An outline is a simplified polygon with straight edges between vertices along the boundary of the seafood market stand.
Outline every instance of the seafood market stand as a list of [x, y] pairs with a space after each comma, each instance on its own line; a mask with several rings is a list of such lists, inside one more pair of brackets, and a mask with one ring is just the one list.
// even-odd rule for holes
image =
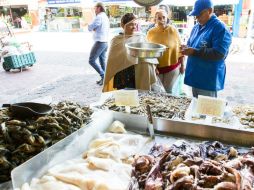
[[[235, 148], [239, 152], [239, 156], [244, 152], [248, 152], [254, 143], [253, 132], [252, 128], [247, 126], [245, 122], [249, 118], [242, 115], [250, 116], [253, 112], [253, 107], [249, 107], [242, 109], [246, 106], [239, 106], [235, 108], [234, 112], [242, 123], [237, 123], [241, 126], [237, 128], [224, 125], [220, 125], [217, 123], [205, 123], [187, 120], [185, 116], [186, 111], [191, 108], [192, 99], [185, 97], [179, 97], [163, 94], [143, 91], [139, 93], [139, 106], [131, 108], [130, 113], [126, 113], [124, 106], [116, 106], [114, 103], [113, 93], [107, 93], [102, 95], [101, 101], [91, 105], [94, 113], [91, 117], [91, 122], [74, 131], [61, 140], [50, 146], [25, 162], [16, 167], [11, 172], [12, 182], [13, 188], [21, 188], [23, 184], [32, 182], [34, 178], [40, 178], [46, 174], [58, 165], [72, 159], [79, 157], [91, 147], [91, 143], [98, 138], [98, 132], [103, 133], [107, 132], [111, 124], [115, 121], [119, 121], [124, 124], [127, 134], [138, 135], [151, 140], [142, 149], [142, 154], [148, 154], [150, 149], [155, 144], [166, 142], [167, 146], [172, 146], [180, 140], [193, 144], [194, 143], [204, 145], [203, 142], [209, 140], [210, 142], [219, 141]], [[155, 139], [149, 138], [147, 117], [144, 108], [145, 104], [150, 105], [154, 123]], [[13, 118], [8, 119], [3, 122], [3, 113], [9, 108], [1, 109], [0, 119], [1, 123], [1, 130], [3, 130], [3, 123], [8, 127], [16, 128], [10, 123], [19, 122]], [[45, 118], [53, 119], [54, 115], [49, 115], [48, 117], [35, 120], [41, 124], [42, 120], [47, 124]], [[65, 104], [61, 103], [57, 108], [59, 110], [65, 110]], [[70, 106], [69, 111], [73, 110], [75, 104], [67, 104]], [[45, 127], [40, 129], [46, 132], [51, 132]], [[82, 113], [90, 115], [91, 111]], [[76, 111], [80, 109], [80, 107], [75, 106]], [[60, 127], [66, 126], [58, 122]], [[31, 148], [29, 144], [28, 142], [26, 148]], [[140, 149], [136, 154], [141, 154]], [[30, 137], [31, 143], [34, 138]], [[62, 114], [58, 113], [57, 118]], [[72, 120], [73, 124], [77, 121]], [[66, 113], [66, 110], [60, 113]], [[22, 149], [24, 151], [31, 149]], [[20, 151], [20, 147], [16, 148]], [[14, 134], [10, 133], [11, 137]], [[250, 157], [251, 161], [254, 158]], [[26, 128], [28, 126], [22, 125]]]
[[[42, 115], [29, 118], [19, 118], [18, 115], [13, 116], [11, 108], [0, 108], [0, 182], [10, 181], [0, 185], [0, 189], [31, 190], [44, 189], [51, 190], [59, 189], [80, 190], [101, 189], [105, 190], [168, 189], [216, 189], [254, 189], [254, 151], [252, 147], [254, 143], [254, 106], [245, 105], [232, 108], [227, 110], [220, 116], [215, 116], [196, 114], [195, 100], [189, 97], [175, 96], [164, 93], [157, 93], [145, 91], [139, 91], [137, 97], [139, 104], [128, 109], [124, 106], [116, 104], [114, 92], [102, 94], [101, 100], [89, 106], [81, 106], [75, 103], [67, 102], [60, 102], [52, 107], [52, 112]], [[129, 52], [142, 58], [160, 56], [165, 48], [159, 45], [144, 52], [142, 44], [125, 44]], [[135, 0], [140, 5], [147, 6], [158, 4], [161, 0], [149, 1], [151, 4], [143, 4], [148, 1]], [[150, 107], [151, 114], [148, 122], [146, 107]], [[153, 136], [151, 131], [155, 131]]]
[[[28, 161], [16, 168], [12, 172], [12, 183], [14, 188], [20, 188], [24, 183], [29, 182], [35, 177], [39, 178], [57, 164], [60, 164], [67, 160], [74, 159], [83, 154], [89, 147], [89, 143], [93, 140], [97, 138], [98, 132], [105, 133], [111, 124], [112, 123], [117, 120], [125, 124], [125, 129], [131, 134], [141, 135], [148, 138], [149, 135], [147, 131], [147, 118], [143, 115], [132, 114], [106, 110], [98, 110], [94, 113], [92, 122], [56, 144], [47, 149]], [[209, 125], [196, 124], [196, 123], [179, 120], [158, 118], [154, 119], [155, 138], [150, 141], [143, 149], [143, 150], [147, 155], [154, 143], [160, 143], [167, 142], [167, 145], [171, 145], [175, 143], [179, 140], [183, 140], [189, 143], [200, 143], [209, 140], [213, 141], [217, 140], [228, 144], [235, 147], [240, 152], [247, 152], [249, 146], [249, 149], [254, 142], [253, 133], [252, 131], [244, 130], [239, 130]], [[251, 160], [254, 159], [250, 157]]]

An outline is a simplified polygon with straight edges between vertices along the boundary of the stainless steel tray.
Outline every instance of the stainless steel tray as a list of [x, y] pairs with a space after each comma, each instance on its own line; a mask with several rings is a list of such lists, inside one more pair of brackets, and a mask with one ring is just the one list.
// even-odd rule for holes
[[[163, 133], [167, 133], [180, 136], [187, 136], [204, 139], [211, 140], [218, 140], [227, 143], [231, 144], [235, 144], [243, 146], [254, 146], [254, 131], [249, 129], [245, 129], [242, 127], [236, 128], [234, 125], [231, 129], [229, 125], [223, 125], [215, 123], [216, 124], [201, 122], [197, 122], [189, 120], [178, 120], [174, 119], [156, 118], [154, 116], [154, 125], [157, 132]], [[132, 122], [137, 118], [141, 121], [146, 121], [146, 117], [144, 116], [125, 113], [108, 110], [108, 111], [113, 113], [116, 117], [125, 121]], [[103, 94], [100, 101], [94, 104], [94, 106], [98, 106], [103, 104], [107, 98], [112, 97], [112, 93], [108, 92]], [[186, 111], [190, 111], [192, 108], [190, 104], [190, 108]], [[94, 107], [95, 110], [99, 110], [97, 107], [97, 109]]]
[[[203, 140], [217, 140], [229, 144], [239, 145], [243, 146], [250, 147], [254, 145], [254, 132], [250, 131], [237, 129], [233, 129], [217, 126], [189, 122], [187, 121], [167, 119], [159, 118], [154, 118], [154, 124], [155, 132], [159, 133], [163, 133], [175, 136], [185, 137], [187, 136], [193, 138], [197, 138]], [[147, 121], [145, 116], [124, 113], [112, 111], [108, 111], [113, 113], [115, 118], [127, 124], [127, 127], [131, 126], [132, 130], [134, 126], [140, 130], [146, 130], [146, 125], [144, 125]]]
[[[14, 189], [22, 186], [26, 182], [30, 182], [35, 177], [41, 177], [47, 170], [53, 166], [63, 162], [64, 161], [78, 157], [86, 150], [91, 140], [95, 138], [98, 133], [106, 130], [114, 120], [118, 120], [125, 123], [127, 130], [136, 132], [141, 134], [145, 134], [147, 130], [147, 121], [146, 117], [138, 115], [128, 114], [111, 111], [98, 110], [95, 114], [92, 122], [85, 128], [83, 128], [56, 144], [29, 160], [12, 171], [12, 181]], [[238, 130], [191, 123], [187, 122], [161, 119], [155, 117], [154, 121], [156, 134], [161, 133], [168, 135], [172, 142], [178, 137], [178, 139], [207, 140], [218, 140], [230, 144], [241, 145], [247, 147], [254, 145], [254, 133], [246, 131], [242, 131]]]
[[190, 136], [198, 138], [200, 138], [208, 140], [216, 140], [230, 144], [234, 144], [244, 146], [250, 147], [254, 145], [254, 132], [237, 129], [224, 128], [224, 127], [208, 125], [201, 124], [197, 124], [184, 121], [178, 121], [162, 119], [156, 119], [155, 122], [156, 130], [158, 131], [175, 134], [180, 135]]
[[90, 141], [99, 133], [97, 132], [102, 132], [106, 130], [113, 121], [113, 114], [108, 112], [99, 112], [93, 114], [93, 120], [87, 126], [80, 129], [69, 136], [48, 148], [44, 151], [38, 154], [29, 160], [12, 170], [11, 174], [13, 189], [19, 188], [26, 182], [31, 182], [32, 178], [40, 177], [47, 172], [49, 168], [70, 159], [75, 158], [79, 156], [86, 150], [88, 146]]

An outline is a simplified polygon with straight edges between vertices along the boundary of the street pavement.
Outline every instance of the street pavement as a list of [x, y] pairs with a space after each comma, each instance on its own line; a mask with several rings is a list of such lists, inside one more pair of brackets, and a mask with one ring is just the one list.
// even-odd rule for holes
[[17, 71], [9, 72], [5, 72], [1, 66], [0, 71], [0, 79], [1, 83], [0, 88], [0, 104], [5, 103], [9, 103], [25, 101], [29, 101], [34, 99], [43, 98], [46, 96], [52, 97], [53, 101], [56, 102], [63, 100], [69, 100], [78, 102], [82, 104], [88, 104], [99, 99], [101, 92], [101, 87], [97, 85], [95, 81], [99, 79], [99, 78], [95, 72], [88, 63], [89, 52], [93, 42], [91, 33], [45, 33], [31, 32], [33, 33], [20, 34], [16, 35], [17, 40], [21, 42], [28, 41], [33, 45], [32, 48], [37, 59], [36, 65], [35, 63], [33, 67], [27, 69], [22, 72]]
[[233, 44], [235, 44], [239, 47], [239, 51], [237, 53], [229, 55], [226, 61], [227, 69], [227, 74], [226, 76], [225, 89], [218, 95], [224, 98], [233, 104], [254, 104], [254, 97], [253, 99], [254, 90], [253, 86], [254, 84], [254, 55], [251, 53], [249, 48], [250, 44], [253, 40], [243, 39], [245, 38], [235, 38], [237, 39], [233, 39]]
[[[1, 66], [0, 71], [0, 105], [4, 103], [11, 103], [25, 101], [30, 101], [35, 99], [52, 98], [53, 102], [58, 102], [64, 100], [69, 100], [77, 102], [83, 105], [92, 103], [99, 100], [101, 93], [101, 87], [95, 84], [99, 78], [98, 74], [92, 69], [88, 62], [89, 52], [93, 44], [92, 34], [87, 32], [75, 33], [30, 32], [15, 35], [19, 42], [28, 41], [33, 45], [32, 47], [37, 59], [37, 63], [32, 67], [20, 72], [19, 71], [5, 72]], [[224, 98], [232, 104], [254, 104], [254, 98], [252, 98], [254, 91], [253, 85], [254, 83], [254, 64], [253, 60], [254, 56], [249, 52], [249, 42], [244, 39], [235, 39], [234, 42], [239, 45], [241, 51], [229, 55], [227, 62], [227, 72], [225, 89], [219, 93], [219, 97]], [[187, 95], [191, 95], [190, 90], [186, 86], [185, 91]]]

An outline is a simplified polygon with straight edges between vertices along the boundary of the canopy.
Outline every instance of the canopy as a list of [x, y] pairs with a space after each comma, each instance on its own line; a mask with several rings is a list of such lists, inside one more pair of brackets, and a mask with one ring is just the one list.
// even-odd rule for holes
[[19, 5], [28, 5], [29, 4], [29, 0], [0, 0], [0, 6], [4, 6]]
[[79, 3], [82, 1], [78, 0], [47, 0], [48, 4], [64, 4], [75, 3]]
[[[163, 0], [161, 4], [166, 4], [176, 6], [193, 6], [195, 2], [195, 0]], [[95, 2], [103, 2], [105, 4], [123, 4], [127, 6], [139, 6], [132, 0], [92, 0]], [[214, 5], [227, 5], [238, 4], [239, 2], [239, 0], [213, 0]]]
[[[193, 6], [195, 2], [195, 0], [163, 0], [162, 3], [162, 4], [166, 4], [176, 6]], [[213, 0], [214, 5], [227, 5], [238, 4], [239, 2], [239, 0]]]
[[141, 7], [132, 0], [94, 0], [94, 2], [103, 2], [103, 4], [108, 5], [123, 5], [131, 7]]

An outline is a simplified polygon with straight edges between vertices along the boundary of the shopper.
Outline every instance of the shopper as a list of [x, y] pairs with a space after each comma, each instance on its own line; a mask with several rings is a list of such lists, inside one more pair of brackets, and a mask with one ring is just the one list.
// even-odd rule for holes
[[21, 18], [18, 16], [16, 16], [14, 20], [13, 20], [15, 28], [22, 28], [21, 23]]
[[170, 25], [168, 20], [167, 13], [163, 10], [158, 10], [155, 15], [155, 19], [156, 23], [155, 27], [149, 30], [147, 34], [147, 37], [148, 41], [165, 45], [167, 48], [162, 57], [158, 58], [159, 62], [159, 66], [158, 64], [157, 69], [159, 76], [159, 77], [167, 93], [172, 93], [172, 89], [175, 82], [180, 73], [184, 74], [184, 61], [183, 57], [180, 52], [181, 42], [180, 37], [177, 30], [174, 26]]
[[[94, 32], [94, 40], [95, 42], [91, 50], [89, 60], [89, 64], [97, 71], [101, 78], [97, 83], [97, 84], [101, 85], [103, 84], [104, 74], [105, 72], [106, 54], [108, 46], [107, 40], [108, 42], [109, 26], [109, 20], [105, 12], [105, 8], [103, 4], [101, 3], [97, 3], [94, 8], [96, 16], [92, 23], [88, 25], [88, 30], [92, 32]], [[95, 61], [99, 58], [99, 64]]]
[[[164, 10], [167, 14], [167, 18], [170, 18], [171, 16], [171, 10], [170, 10], [168, 5], [162, 4], [160, 4], [158, 8], [158, 10]], [[152, 23], [148, 25], [147, 30], [146, 28], [146, 32], [147, 32], [154, 27], [155, 27], [156, 23], [156, 18], [155, 18], [156, 16], [156, 14], [154, 18]], [[170, 19], [167, 19], [167, 23], [168, 22], [167, 24], [173, 24], [172, 23]]]
[[193, 11], [189, 14], [196, 17], [197, 23], [192, 30], [186, 46], [185, 45], [182, 49], [181, 53], [188, 56], [184, 83], [192, 87], [192, 92], [194, 97], [198, 97], [198, 95], [202, 95], [214, 97], [217, 97], [217, 91], [223, 90], [226, 72], [225, 60], [228, 54], [229, 49], [232, 39], [231, 35], [225, 24], [220, 21], [213, 13], [213, 4], [211, 0], [196, 0]]
[[136, 18], [133, 13], [127, 13], [122, 17], [121, 21], [121, 25], [124, 30], [124, 32], [118, 35], [112, 39], [109, 54], [105, 76], [104, 83], [103, 92], [121, 89], [125, 89], [127, 88], [132, 89], [151, 90], [151, 85], [156, 82], [156, 77], [155, 68], [152, 63], [158, 63], [157, 59], [143, 59], [142, 61], [137, 58], [128, 55], [125, 46], [126, 43], [133, 42], [145, 42], [145, 37], [139, 34], [135, 34], [136, 28], [137, 23], [135, 22]]

